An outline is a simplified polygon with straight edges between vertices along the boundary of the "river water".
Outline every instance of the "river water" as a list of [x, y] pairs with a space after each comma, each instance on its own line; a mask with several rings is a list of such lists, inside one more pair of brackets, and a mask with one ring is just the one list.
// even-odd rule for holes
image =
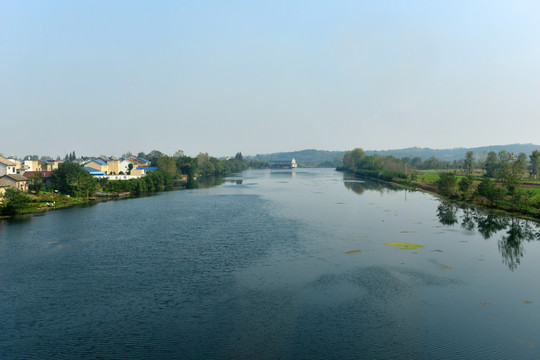
[[[540, 266], [539, 229], [535, 223], [492, 215], [446, 203], [428, 194], [402, 190], [356, 179], [329, 169], [298, 169], [291, 171], [249, 170], [212, 187], [163, 193], [147, 197], [100, 203], [94, 206], [54, 211], [41, 215], [0, 222], [0, 359], [474, 359], [540, 359], [540, 288], [538, 277]], [[384, 243], [410, 243], [424, 246], [417, 249], [404, 249]]]

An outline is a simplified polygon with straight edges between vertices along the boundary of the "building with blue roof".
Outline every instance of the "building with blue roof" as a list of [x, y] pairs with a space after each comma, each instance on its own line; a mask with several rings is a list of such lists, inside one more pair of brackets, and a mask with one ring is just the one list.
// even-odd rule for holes
[[95, 169], [91, 167], [86, 166], [81, 169], [89, 173], [93, 176], [101, 176], [106, 175], [106, 172], [104, 171], [100, 171]]

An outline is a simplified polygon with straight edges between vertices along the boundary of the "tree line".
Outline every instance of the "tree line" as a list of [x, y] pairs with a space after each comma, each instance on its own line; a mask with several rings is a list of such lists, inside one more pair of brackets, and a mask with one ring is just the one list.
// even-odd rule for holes
[[[343, 167], [337, 169], [350, 171], [358, 175], [390, 181], [399, 182], [421, 187], [435, 191], [447, 197], [470, 202], [483, 203], [536, 216], [540, 207], [540, 198], [533, 190], [521, 188], [524, 181], [527, 177], [533, 186], [540, 175], [540, 150], [535, 150], [528, 156], [524, 153], [515, 154], [503, 150], [498, 152], [490, 151], [484, 159], [478, 160], [472, 151], [468, 151], [464, 159], [450, 163], [431, 158], [424, 161], [406, 158], [398, 159], [392, 156], [382, 156], [378, 154], [367, 156], [362, 149], [359, 148], [346, 152], [343, 158]], [[424, 170], [440, 169], [434, 188], [424, 182], [417, 182], [419, 174]]]
[[438, 159], [433, 156], [427, 159], [423, 160], [419, 157], [411, 158], [407, 157], [401, 158], [397, 158], [391, 155], [387, 156], [383, 156], [376, 154], [367, 156], [361, 148], [357, 148], [353, 150], [345, 152], [343, 159], [343, 164], [342, 168], [355, 172], [361, 170], [384, 170], [401, 172], [405, 174], [410, 174], [417, 170], [463, 170], [470, 174], [474, 169], [484, 170], [487, 177], [500, 178], [505, 172], [509, 171], [509, 164], [512, 163], [516, 171], [520, 169], [522, 173], [529, 172], [530, 179], [538, 179], [540, 175], [540, 150], [535, 150], [528, 156], [524, 153], [514, 154], [503, 150], [497, 153], [493, 151], [488, 152], [486, 157], [481, 159], [474, 156], [473, 151], [468, 151], [464, 159], [449, 161]]
[[[200, 177], [220, 175], [245, 170], [249, 167], [264, 167], [267, 163], [261, 164], [257, 163], [249, 164], [239, 151], [234, 158], [224, 159], [219, 159], [210, 156], [206, 153], [201, 153], [195, 157], [186, 156], [180, 150], [171, 157], [155, 150], [147, 154], [141, 153], [137, 155], [151, 161], [151, 165], [158, 169], [154, 171], [149, 171], [141, 178], [125, 180], [109, 180], [105, 178], [96, 178], [86, 171], [76, 161], [75, 152], [68, 154], [65, 161], [58, 166], [52, 173], [52, 185], [44, 186], [42, 174], [38, 173], [32, 175], [29, 180], [30, 191], [37, 195], [43, 190], [55, 192], [72, 197], [89, 198], [95, 191], [116, 192], [129, 192], [133, 194], [142, 194], [149, 192], [169, 190], [185, 184], [185, 177], [189, 183]], [[32, 202], [31, 198], [26, 194], [14, 189], [9, 188], [5, 192], [0, 203], [0, 215], [13, 215], [19, 212]]]
[[[130, 192], [136, 194], [141, 194], [146, 192], [161, 191], [167, 190], [183, 183], [186, 176], [188, 181], [192, 181], [202, 176], [222, 175], [233, 172], [237, 172], [247, 169], [249, 165], [239, 151], [234, 158], [226, 159], [219, 159], [210, 156], [206, 153], [201, 153], [195, 157], [187, 156], [180, 152], [171, 157], [155, 150], [148, 154], [138, 153], [139, 157], [143, 157], [150, 161], [153, 167], [157, 167], [157, 171], [150, 171], [143, 177], [137, 179], [123, 180], [109, 180], [105, 178], [97, 179], [82, 169], [80, 165], [70, 160], [74, 154], [73, 152], [68, 160], [60, 164], [52, 173], [53, 184], [50, 190], [55, 190], [63, 194], [78, 197], [88, 197], [97, 190], [112, 192]], [[43, 187], [42, 178], [37, 174], [30, 179], [30, 190], [38, 194]]]

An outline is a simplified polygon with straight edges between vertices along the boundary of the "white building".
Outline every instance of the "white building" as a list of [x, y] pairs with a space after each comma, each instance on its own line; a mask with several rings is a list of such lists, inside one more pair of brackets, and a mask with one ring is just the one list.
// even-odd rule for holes
[[0, 176], [16, 174], [16, 163], [10, 160], [0, 157]]

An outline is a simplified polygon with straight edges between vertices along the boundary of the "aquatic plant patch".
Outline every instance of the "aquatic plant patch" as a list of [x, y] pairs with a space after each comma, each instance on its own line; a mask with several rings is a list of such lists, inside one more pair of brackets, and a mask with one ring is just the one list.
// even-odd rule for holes
[[411, 249], [419, 249], [424, 247], [424, 246], [416, 244], [399, 242], [395, 243], [392, 243], [388, 242], [383, 244], [390, 246], [398, 247], [402, 249], [408, 250]]

